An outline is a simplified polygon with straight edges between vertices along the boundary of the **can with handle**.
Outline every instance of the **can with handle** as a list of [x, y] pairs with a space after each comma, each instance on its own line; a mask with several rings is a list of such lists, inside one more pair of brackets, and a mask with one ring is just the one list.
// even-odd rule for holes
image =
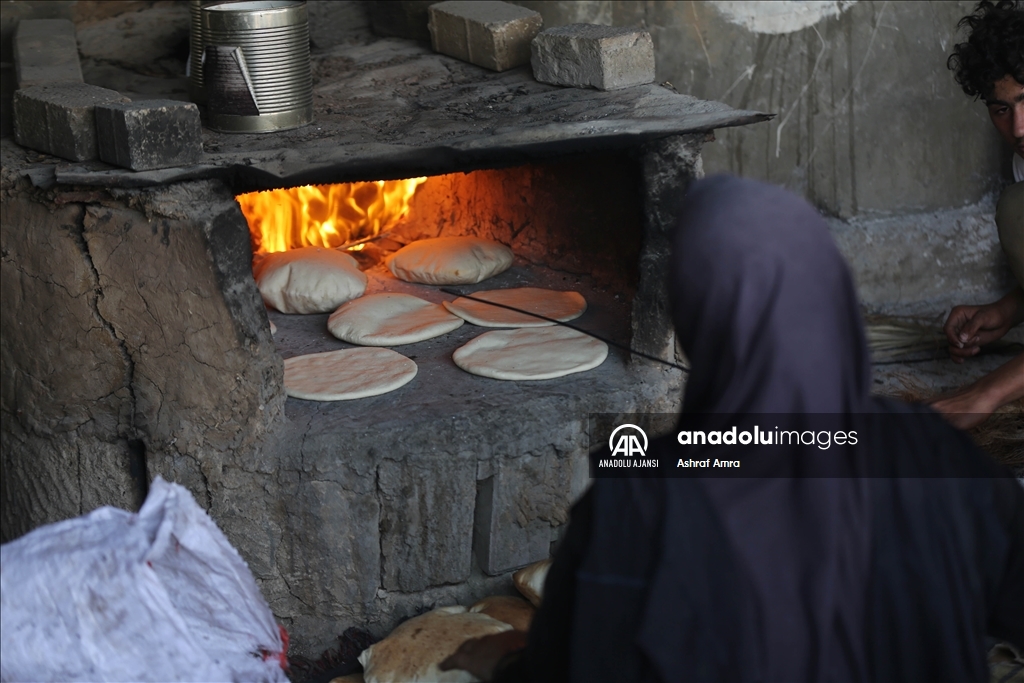
[[312, 82], [309, 55], [309, 35], [306, 2], [291, 0], [259, 0], [203, 5], [200, 10], [203, 51], [200, 76], [208, 107], [208, 123], [211, 128], [225, 132], [270, 132], [298, 127], [312, 122]]
[[188, 74], [190, 99], [197, 104], [206, 105], [206, 97], [203, 82], [203, 58], [205, 43], [202, 30], [201, 8], [206, 6], [236, 2], [241, 0], [189, 0], [190, 20], [190, 26], [189, 41], [190, 45]]

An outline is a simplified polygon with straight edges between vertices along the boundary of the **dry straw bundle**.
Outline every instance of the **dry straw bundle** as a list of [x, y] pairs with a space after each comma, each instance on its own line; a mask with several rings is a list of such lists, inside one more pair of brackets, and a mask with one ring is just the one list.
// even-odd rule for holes
[[889, 316], [867, 316], [866, 321], [866, 334], [869, 348], [875, 363], [890, 363], [933, 358], [941, 354], [948, 343], [939, 323], [909, 318], [897, 318]]
[[[876, 315], [866, 317], [866, 335], [874, 364], [902, 363], [943, 357], [947, 354], [948, 342], [942, 330], [942, 321], [913, 318], [900, 318]], [[969, 432], [980, 447], [1004, 464], [1017, 472], [1024, 468], [1024, 400], [1009, 404]], [[904, 388], [895, 395], [906, 402], [925, 403], [938, 397], [936, 393], [925, 388], [908, 375], [898, 372], [897, 377]], [[1019, 351], [1020, 344], [1003, 341], [985, 347], [984, 352]]]
[[[948, 341], [942, 329], [943, 319], [931, 319], [873, 315], [865, 317], [865, 330], [869, 348], [875, 364], [899, 363], [926, 360], [945, 356], [948, 348]], [[983, 353], [1020, 351], [1021, 344], [1005, 340], [1000, 340], [984, 347]]]
[[969, 431], [979, 445], [1000, 462], [1008, 466], [1020, 475], [1020, 471], [1024, 466], [1024, 401], [1019, 401], [1009, 406], [1009, 410], [1003, 410], [993, 415], [985, 422]]
[[[1018, 400], [1003, 407], [984, 422], [968, 432], [979, 446], [1001, 463], [1008, 467], [1020, 477], [1024, 468], [1024, 400]], [[901, 373], [896, 376], [903, 388], [893, 396], [909, 403], [927, 403], [940, 395], [923, 387], [911, 377]]]

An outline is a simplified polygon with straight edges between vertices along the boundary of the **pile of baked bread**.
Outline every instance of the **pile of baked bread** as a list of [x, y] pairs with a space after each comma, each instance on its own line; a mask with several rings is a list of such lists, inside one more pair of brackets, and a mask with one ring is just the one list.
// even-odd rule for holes
[[334, 679], [330, 683], [471, 683], [477, 679], [464, 670], [441, 671], [439, 665], [452, 654], [467, 640], [510, 630], [528, 631], [536, 609], [541, 603], [543, 586], [551, 560], [544, 560], [525, 567], [513, 575], [513, 583], [524, 597], [500, 595], [487, 597], [468, 607], [458, 605], [438, 608], [410, 619], [401, 624], [385, 638], [363, 651], [359, 657], [364, 672]]

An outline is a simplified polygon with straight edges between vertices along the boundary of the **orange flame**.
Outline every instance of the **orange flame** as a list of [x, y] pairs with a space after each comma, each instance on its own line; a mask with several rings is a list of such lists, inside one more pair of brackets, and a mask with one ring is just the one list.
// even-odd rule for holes
[[426, 181], [425, 177], [399, 180], [359, 182], [316, 186], [306, 186], [243, 194], [236, 197], [250, 228], [256, 254], [279, 252], [306, 246], [341, 247], [362, 239], [378, 235], [394, 226], [408, 214], [410, 201], [419, 185]]

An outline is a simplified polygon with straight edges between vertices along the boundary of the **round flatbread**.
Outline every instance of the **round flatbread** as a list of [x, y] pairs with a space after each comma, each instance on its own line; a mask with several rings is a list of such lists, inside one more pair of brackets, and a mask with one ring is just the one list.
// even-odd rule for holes
[[507, 624], [511, 625], [514, 629], [522, 631], [529, 631], [532, 619], [536, 611], [534, 606], [521, 597], [498, 595], [484, 598], [470, 607], [469, 612], [474, 613], [482, 613]]
[[321, 401], [334, 401], [355, 399], [379, 395], [398, 389], [413, 379], [417, 373], [417, 365], [410, 359], [390, 349], [376, 348], [352, 348], [293, 357], [284, 361], [284, 385], [288, 396], [301, 399]]
[[538, 380], [555, 378], [591, 369], [601, 364], [607, 356], [608, 348], [605, 343], [566, 327], [554, 326], [541, 328], [522, 328], [487, 332], [475, 338], [454, 352], [453, 360], [458, 367], [472, 374], [496, 379], [511, 380]]
[[342, 304], [363, 294], [367, 284], [367, 278], [359, 269], [354, 258], [340, 251], [319, 247], [304, 247], [283, 252], [268, 254], [259, 265], [256, 281], [263, 300], [269, 306], [283, 313], [329, 313]]
[[394, 276], [404, 281], [432, 285], [451, 285], [474, 284], [507, 270], [513, 263], [513, 253], [509, 247], [495, 241], [476, 237], [441, 237], [416, 241], [402, 248], [387, 258], [385, 263]]
[[407, 620], [392, 631], [387, 637], [364, 650], [357, 658], [363, 668], [366, 683], [469, 683], [480, 680], [461, 668], [442, 672], [438, 666], [467, 640], [512, 630], [512, 626], [481, 613], [472, 613], [460, 605], [439, 608]]
[[463, 319], [447, 311], [443, 306], [426, 301], [413, 295], [398, 293], [379, 293], [365, 296], [342, 305], [328, 318], [328, 329], [337, 338], [350, 343], [368, 346], [391, 346], [415, 343], [436, 337], [456, 329], [464, 323]]
[[[566, 322], [579, 317], [587, 308], [586, 300], [578, 292], [527, 287], [476, 292], [471, 295], [476, 299], [482, 299], [539, 314], [551, 319]], [[464, 297], [460, 297], [451, 302], [444, 302], [444, 306], [452, 313], [475, 325], [487, 327], [541, 327], [553, 325], [554, 323], [532, 316]]]
[[539, 607], [542, 600], [544, 584], [549, 570], [552, 563], [552, 559], [546, 559], [531, 564], [513, 573], [513, 584], [535, 607]]

